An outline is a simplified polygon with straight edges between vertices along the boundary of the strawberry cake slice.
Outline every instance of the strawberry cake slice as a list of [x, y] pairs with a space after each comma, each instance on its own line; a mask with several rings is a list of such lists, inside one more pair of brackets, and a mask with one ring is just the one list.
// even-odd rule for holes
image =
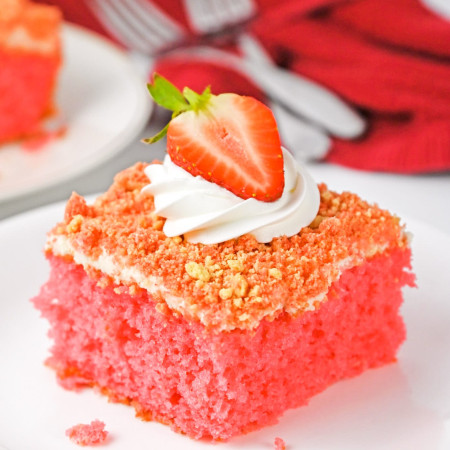
[[61, 63], [60, 33], [61, 13], [56, 7], [33, 3], [27, 0], [2, 0], [0, 8], [0, 143], [13, 140], [41, 133], [40, 125], [42, 120], [54, 111], [53, 97], [58, 73]]
[[[415, 284], [410, 268], [411, 254], [408, 237], [398, 218], [348, 192], [339, 194], [319, 185], [280, 147], [275, 124], [266, 107], [255, 100], [226, 94], [179, 92], [166, 80], [156, 77], [149, 89], [156, 100], [176, 111], [168, 127], [168, 155], [163, 163], [137, 164], [117, 175], [110, 189], [91, 205], [74, 193], [66, 206], [64, 219], [50, 231], [45, 249], [51, 268], [50, 278], [33, 302], [51, 324], [50, 336], [54, 343], [47, 364], [55, 370], [60, 384], [67, 388], [93, 387], [112, 400], [132, 405], [139, 417], [168, 424], [175, 430], [197, 439], [223, 440], [275, 423], [285, 410], [307, 404], [310, 398], [335, 382], [395, 361], [397, 350], [405, 338], [405, 326], [399, 313], [403, 286]], [[272, 158], [282, 162], [282, 177], [277, 163], [260, 177], [254, 174]]]

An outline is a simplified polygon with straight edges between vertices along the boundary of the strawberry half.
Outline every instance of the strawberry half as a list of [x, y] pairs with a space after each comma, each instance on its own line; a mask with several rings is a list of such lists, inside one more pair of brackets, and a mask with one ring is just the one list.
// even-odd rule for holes
[[214, 96], [208, 87], [201, 95], [185, 87], [182, 93], [168, 81], [155, 73], [153, 83], [148, 85], [149, 91], [156, 103], [173, 111], [172, 119], [166, 127], [154, 137], [143, 140], [147, 143], [155, 142], [167, 134], [167, 150], [171, 160], [194, 176], [198, 175], [227, 189], [243, 199], [254, 198], [262, 201], [271, 202], [281, 197], [284, 187], [283, 157], [277, 126], [272, 112], [264, 104], [253, 98], [230, 93]]

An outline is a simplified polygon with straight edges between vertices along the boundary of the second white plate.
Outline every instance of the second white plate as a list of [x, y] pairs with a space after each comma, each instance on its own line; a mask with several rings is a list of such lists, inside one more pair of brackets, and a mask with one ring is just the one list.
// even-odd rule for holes
[[19, 142], [0, 147], [0, 202], [23, 196], [68, 180], [97, 166], [113, 156], [134, 139], [144, 126], [149, 116], [152, 105], [150, 97], [145, 88], [145, 79], [139, 76], [126, 54], [101, 37], [84, 29], [70, 25], [65, 25], [62, 33], [64, 61], [57, 88], [57, 104], [63, 122], [67, 124], [67, 132], [63, 137], [53, 139], [35, 151], [26, 151]]

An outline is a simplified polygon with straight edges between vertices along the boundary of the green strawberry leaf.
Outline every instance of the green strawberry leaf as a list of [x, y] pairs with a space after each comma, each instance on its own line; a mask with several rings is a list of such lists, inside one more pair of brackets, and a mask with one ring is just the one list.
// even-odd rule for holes
[[212, 95], [209, 85], [200, 95], [186, 86], [183, 90], [183, 94], [185, 98], [186, 98], [190, 105], [192, 110], [197, 111], [206, 109], [206, 107]]
[[[157, 73], [153, 74], [153, 83], [146, 84], [150, 94], [156, 103], [163, 107], [172, 111], [172, 119], [187, 111], [195, 111], [206, 110], [209, 102], [212, 96], [211, 91], [209, 86], [200, 94], [188, 88], [184, 88], [183, 93], [179, 90], [171, 83], [166, 79]], [[166, 136], [170, 122], [158, 133], [150, 138], [141, 139], [143, 143], [150, 144], [154, 143]]]
[[161, 106], [172, 111], [184, 111], [190, 109], [189, 105], [181, 92], [171, 83], [167, 79], [156, 73], [153, 75], [153, 82], [146, 85], [154, 101]]

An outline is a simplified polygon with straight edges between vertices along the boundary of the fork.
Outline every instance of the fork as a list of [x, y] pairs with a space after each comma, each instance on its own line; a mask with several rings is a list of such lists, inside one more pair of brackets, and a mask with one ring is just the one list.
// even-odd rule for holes
[[[270, 59], [266, 58], [261, 62], [261, 57], [250, 60], [245, 57], [242, 61], [245, 70], [267, 95], [293, 113], [310, 121], [334, 135], [344, 138], [354, 138], [361, 134], [365, 127], [364, 121], [347, 105], [326, 89], [310, 80], [276, 66]], [[231, 21], [235, 24], [248, 19], [255, 13], [256, 8], [252, 0], [184, 0], [185, 6], [193, 26], [198, 26], [198, 32], [216, 31], [218, 27]], [[241, 40], [241, 47], [245, 49], [245, 43]], [[247, 37], [247, 49], [250, 44]], [[243, 52], [249, 55], [251, 51]]]
[[202, 34], [214, 33], [230, 25], [235, 25], [243, 22], [253, 17], [256, 13], [256, 7], [253, 0], [184, 0], [184, 5], [192, 27]]
[[[315, 160], [320, 159], [325, 156], [331, 145], [331, 140], [325, 131], [305, 120], [284, 107], [283, 105], [273, 101], [269, 101], [271, 109], [278, 123], [283, 140], [289, 150], [293, 153], [295, 157], [301, 160]], [[256, 38], [248, 34], [242, 34], [239, 38], [239, 46], [245, 57], [257, 64], [270, 66], [273, 65], [272, 59]]]
[[144, 54], [149, 54], [153, 55], [183, 40], [185, 36], [185, 33], [181, 26], [174, 21], [153, 3], [147, 0], [91, 0], [86, 3], [110, 33], [115, 36], [128, 47]]
[[[269, 96], [270, 106], [278, 124], [284, 144], [289, 148], [296, 158], [303, 161], [307, 160], [320, 159], [326, 154], [331, 144], [330, 139], [325, 131], [309, 123], [287, 109], [282, 105], [274, 101], [271, 101]], [[190, 57], [208, 62], [215, 61], [219, 64], [232, 67], [236, 70], [251, 78], [252, 74], [246, 69], [247, 66], [239, 56], [219, 49], [198, 46], [196, 47], [174, 50], [169, 54], [173, 56]], [[253, 79], [256, 85], [262, 90], [267, 87], [260, 84], [257, 80]]]

